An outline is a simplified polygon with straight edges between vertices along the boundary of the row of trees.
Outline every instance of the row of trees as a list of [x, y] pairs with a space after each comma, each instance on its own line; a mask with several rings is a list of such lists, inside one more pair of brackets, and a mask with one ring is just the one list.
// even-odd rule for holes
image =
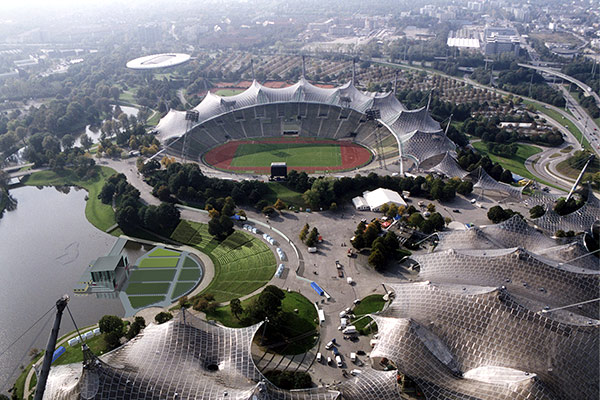
[[153, 187], [153, 194], [163, 201], [170, 201], [174, 195], [179, 200], [202, 206], [211, 203], [214, 207], [213, 199], [231, 196], [236, 204], [243, 204], [256, 205], [270, 190], [266, 183], [255, 180], [233, 181], [207, 177], [201, 171], [198, 165], [193, 163], [183, 164], [175, 162], [170, 164], [167, 168], [161, 169], [159, 162], [149, 162], [145, 164], [139, 163], [137, 168], [146, 178], [146, 182]]
[[141, 227], [161, 234], [167, 236], [173, 231], [180, 221], [180, 212], [172, 203], [163, 203], [158, 206], [151, 205], [149, 206], [143, 205], [140, 201], [140, 192], [128, 182], [124, 174], [116, 174], [108, 178], [98, 197], [104, 204], [111, 204], [115, 209], [115, 214], [118, 225], [126, 234], [135, 233], [137, 229]]
[[[485, 142], [495, 142], [500, 144], [504, 144], [518, 142], [530, 142], [550, 146], [557, 146], [565, 142], [562, 135], [556, 127], [546, 133], [526, 134], [519, 132], [516, 128], [509, 131], [497, 126], [501, 122], [499, 117], [491, 118], [486, 118], [480, 117], [478, 118], [471, 118], [465, 121], [463, 128], [465, 133], [481, 138]], [[525, 119], [525, 122], [532, 122], [534, 129], [536, 125], [534, 120], [529, 120]]]
[[493, 178], [498, 181], [506, 183], [511, 183], [513, 182], [511, 170], [505, 169], [498, 163], [494, 163], [487, 155], [482, 156], [482, 155], [470, 149], [459, 149], [457, 155], [458, 156], [457, 161], [462, 168], [468, 171], [472, 171], [480, 167], [481, 167]]

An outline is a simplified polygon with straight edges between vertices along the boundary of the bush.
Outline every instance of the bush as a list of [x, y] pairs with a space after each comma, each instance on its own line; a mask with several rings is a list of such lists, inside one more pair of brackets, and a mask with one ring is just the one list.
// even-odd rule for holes
[[173, 316], [170, 312], [159, 312], [155, 317], [155, 321], [159, 324], [161, 324], [170, 320], [174, 317]]

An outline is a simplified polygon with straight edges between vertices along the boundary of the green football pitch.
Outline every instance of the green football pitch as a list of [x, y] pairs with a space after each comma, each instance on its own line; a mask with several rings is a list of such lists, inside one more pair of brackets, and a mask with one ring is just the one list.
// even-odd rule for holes
[[286, 162], [289, 167], [333, 167], [342, 165], [340, 146], [337, 144], [325, 144], [321, 143], [317, 144], [305, 143], [241, 143], [237, 148], [235, 155], [231, 163], [232, 167], [269, 167], [272, 162]]

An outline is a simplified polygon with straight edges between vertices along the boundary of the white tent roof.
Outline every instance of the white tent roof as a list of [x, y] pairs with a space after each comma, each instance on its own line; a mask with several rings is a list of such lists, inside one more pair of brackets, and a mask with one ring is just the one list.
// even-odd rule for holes
[[398, 205], [402, 205], [406, 206], [406, 203], [398, 193], [388, 189], [380, 188], [370, 192], [364, 192], [363, 196], [372, 210], [377, 208], [384, 204], [389, 203], [394, 203]]

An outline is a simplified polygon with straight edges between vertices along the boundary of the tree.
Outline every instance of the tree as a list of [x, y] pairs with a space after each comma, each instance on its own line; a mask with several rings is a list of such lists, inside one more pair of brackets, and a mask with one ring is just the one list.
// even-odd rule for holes
[[266, 206], [262, 209], [262, 213], [266, 215], [271, 215], [276, 212], [275, 208], [273, 206], [269, 205], [267, 206]]
[[545, 210], [543, 206], [541, 205], [536, 205], [529, 210], [530, 217], [533, 219], [538, 218], [544, 215], [545, 214]]
[[412, 214], [411, 214], [408, 219], [408, 224], [412, 226], [417, 228], [421, 228], [424, 221], [424, 219], [420, 213], [416, 212]]
[[318, 238], [319, 233], [316, 227], [313, 227], [313, 228], [307, 238], [306, 237], [306, 242], [305, 242], [308, 247], [313, 247], [317, 244]]
[[130, 325], [126, 335], [126, 338], [129, 340], [133, 339], [141, 330], [145, 328], [145, 321], [143, 317], [139, 316], [137, 318], [136, 316], [134, 322]]
[[385, 255], [379, 250], [381, 249], [376, 249], [371, 252], [371, 253], [368, 259], [369, 264], [373, 266], [376, 270], [380, 270], [385, 265], [387, 261]]
[[100, 319], [98, 324], [100, 329], [100, 333], [109, 333], [114, 332], [122, 336], [124, 328], [123, 322], [121, 318], [117, 316], [111, 315], [105, 315]]
[[68, 134], [66, 134], [62, 137], [61, 142], [62, 144], [64, 149], [66, 150], [71, 149], [75, 142], [75, 140], [72, 135]]
[[364, 237], [362, 233], [358, 233], [360, 234], [355, 234], [354, 239], [351, 240], [351, 242], [352, 246], [358, 250], [359, 250], [365, 247], [365, 242]]
[[337, 211], [338, 207], [337, 203], [336, 202], [332, 202], [329, 208], [332, 211]]
[[173, 316], [170, 312], [163, 312], [165, 311], [158, 313], [155, 317], [155, 321], [159, 324], [161, 324], [170, 320], [174, 317]]
[[308, 223], [306, 223], [302, 229], [299, 235], [299, 239], [303, 242], [306, 240], [310, 227]]
[[273, 207], [279, 211], [280, 211], [287, 208], [287, 206], [282, 200], [278, 198]]
[[241, 302], [238, 298], [237, 298], [230, 300], [230, 309], [233, 315], [239, 320], [241, 320], [240, 319], [239, 315], [243, 313], [243, 308]]

